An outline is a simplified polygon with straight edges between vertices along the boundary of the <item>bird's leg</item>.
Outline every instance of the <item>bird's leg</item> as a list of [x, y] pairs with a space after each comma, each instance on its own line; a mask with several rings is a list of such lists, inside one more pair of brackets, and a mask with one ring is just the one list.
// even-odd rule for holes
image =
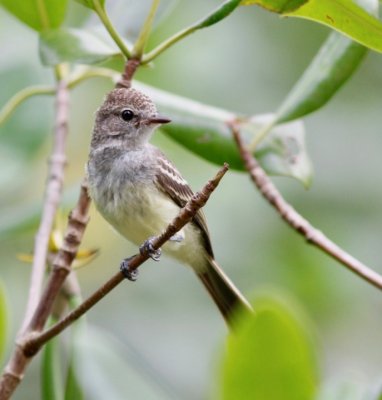
[[152, 259], [155, 261], [159, 261], [160, 259], [161, 253], [161, 249], [154, 249], [152, 242], [153, 241], [153, 237], [152, 237], [148, 239], [147, 239], [139, 248], [141, 255], [147, 255]]
[[133, 269], [130, 268], [129, 261], [136, 256], [132, 256], [122, 260], [120, 265], [120, 269], [125, 278], [126, 278], [131, 281], [136, 281], [138, 277], [138, 270], [137, 268]]
[[171, 241], [179, 243], [183, 241], [184, 237], [184, 235], [182, 235], [182, 234], [178, 232], [179, 233], [177, 233], [170, 238], [169, 241]]

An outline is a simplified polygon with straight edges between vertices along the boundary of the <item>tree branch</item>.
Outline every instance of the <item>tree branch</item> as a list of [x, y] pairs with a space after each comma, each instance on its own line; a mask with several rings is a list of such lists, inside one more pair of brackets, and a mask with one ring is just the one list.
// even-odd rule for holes
[[68, 132], [68, 106], [69, 102], [67, 85], [65, 80], [59, 80], [56, 91], [56, 107], [55, 120], [54, 139], [52, 153], [50, 160], [50, 166], [47, 179], [44, 203], [40, 225], [35, 240], [33, 263], [29, 293], [24, 320], [21, 331], [25, 329], [38, 303], [41, 293], [47, 258], [49, 238], [53, 225], [54, 219], [61, 196], [64, 176], [64, 168], [66, 163], [65, 150], [66, 139]]
[[38, 332], [42, 330], [52, 309], [54, 301], [62, 286], [66, 277], [71, 270], [70, 266], [77, 252], [88, 221], [88, 213], [91, 202], [87, 192], [87, 185], [85, 180], [82, 185], [78, 201], [76, 206], [72, 211], [69, 217], [67, 230], [65, 234], [63, 246], [59, 251], [53, 263], [53, 270], [40, 300], [29, 324], [18, 340], [14, 350], [0, 380], [0, 400], [8, 400], [23, 378], [24, 372], [32, 358], [32, 354], [27, 354], [24, 349], [26, 343], [30, 341], [31, 337], [38, 335]]
[[253, 181], [263, 196], [276, 210], [284, 220], [294, 229], [306, 238], [308, 242], [314, 245], [327, 254], [338, 261], [354, 273], [379, 289], [382, 289], [382, 276], [371, 269], [349, 254], [328, 238], [320, 231], [315, 228], [290, 205], [286, 201], [256, 160], [244, 146], [240, 136], [239, 129], [236, 123], [230, 123], [234, 138], [237, 144], [243, 161]]
[[[119, 271], [79, 306], [71, 312], [59, 322], [41, 334], [33, 336], [23, 347], [23, 352], [28, 355], [34, 354], [49, 340], [58, 334], [70, 325], [90, 309], [120, 283], [125, 279], [122, 273]], [[194, 194], [194, 195], [180, 211], [177, 216], [158, 237], [153, 238], [152, 243], [154, 249], [158, 249], [163, 245], [189, 222], [190, 222], [200, 208], [204, 206], [224, 175], [228, 171], [228, 166], [226, 163], [218, 172], [215, 177], [204, 186], [201, 191]], [[139, 253], [129, 260], [129, 266], [131, 270], [135, 270], [149, 258], [148, 254], [143, 254]]]

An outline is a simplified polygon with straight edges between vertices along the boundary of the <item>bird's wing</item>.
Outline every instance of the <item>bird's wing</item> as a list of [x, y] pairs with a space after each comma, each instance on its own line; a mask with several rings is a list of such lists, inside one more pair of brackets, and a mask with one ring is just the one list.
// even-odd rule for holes
[[[158, 167], [156, 175], [156, 184], [159, 190], [160, 190], [167, 195], [180, 207], [184, 207], [186, 203], [190, 200], [194, 193], [188, 184], [174, 166], [158, 149], [157, 158]], [[202, 210], [199, 210], [192, 221], [200, 228], [205, 244], [206, 249], [209, 255], [213, 258], [213, 252], [205, 216]]]

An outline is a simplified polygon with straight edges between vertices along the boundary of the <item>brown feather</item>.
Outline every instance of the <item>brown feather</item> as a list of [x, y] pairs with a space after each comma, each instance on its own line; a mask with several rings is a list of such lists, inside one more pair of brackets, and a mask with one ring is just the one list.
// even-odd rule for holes
[[[168, 196], [180, 207], [184, 207], [194, 194], [188, 183], [183, 178], [174, 165], [165, 157], [163, 153], [158, 150], [158, 155], [157, 159], [158, 165], [158, 171], [156, 175], [156, 184], [159, 190], [160, 190]], [[213, 258], [214, 257], [208, 229], [205, 216], [202, 210], [199, 210], [192, 221], [201, 231], [207, 253]]]

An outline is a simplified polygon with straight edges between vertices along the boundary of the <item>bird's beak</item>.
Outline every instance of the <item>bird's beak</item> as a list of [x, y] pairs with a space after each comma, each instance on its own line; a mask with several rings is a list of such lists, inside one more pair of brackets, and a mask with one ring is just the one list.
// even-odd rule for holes
[[172, 120], [168, 118], [160, 115], [155, 116], [157, 117], [147, 118], [145, 122], [149, 125], [150, 124], [164, 124], [172, 122], [170, 121]]

